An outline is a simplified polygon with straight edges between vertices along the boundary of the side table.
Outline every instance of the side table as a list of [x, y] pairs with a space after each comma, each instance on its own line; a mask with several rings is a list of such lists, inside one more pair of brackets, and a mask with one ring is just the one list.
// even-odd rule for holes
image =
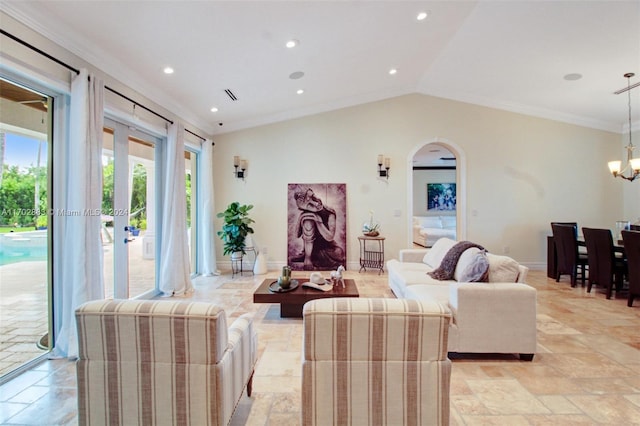
[[358, 238], [360, 245], [360, 263], [361, 267], [359, 271], [360, 273], [364, 268], [365, 272], [367, 267], [377, 269], [379, 270], [379, 274], [384, 272], [384, 245], [385, 237], [377, 236], [378, 237], [360, 236]]

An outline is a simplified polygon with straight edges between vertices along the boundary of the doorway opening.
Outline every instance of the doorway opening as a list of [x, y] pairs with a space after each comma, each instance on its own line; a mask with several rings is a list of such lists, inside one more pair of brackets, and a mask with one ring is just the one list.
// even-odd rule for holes
[[439, 138], [418, 145], [408, 155], [408, 204], [407, 209], [409, 230], [408, 228], [409, 247], [431, 247], [436, 240], [443, 237], [459, 240], [466, 239], [466, 162], [463, 151], [455, 143]]

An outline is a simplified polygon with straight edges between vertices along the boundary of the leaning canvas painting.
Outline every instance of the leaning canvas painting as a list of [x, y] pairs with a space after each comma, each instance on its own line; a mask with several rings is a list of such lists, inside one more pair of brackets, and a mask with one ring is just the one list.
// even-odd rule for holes
[[346, 184], [288, 184], [288, 264], [294, 270], [334, 270], [341, 265], [346, 265]]

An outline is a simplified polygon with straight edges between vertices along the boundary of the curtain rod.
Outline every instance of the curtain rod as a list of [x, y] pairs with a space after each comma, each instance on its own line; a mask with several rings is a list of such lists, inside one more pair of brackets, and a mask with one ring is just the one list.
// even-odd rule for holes
[[[80, 70], [73, 67], [51, 55], [29, 43], [9, 33], [3, 29], [0, 29], [0, 33], [6, 36], [20, 44], [28, 48], [52, 61], [77, 74], [79, 74]], [[138, 102], [108, 86], [104, 85], [105, 89], [123, 98], [137, 106], [142, 108], [147, 111], [173, 125], [173, 121], [143, 105]], [[207, 139], [185, 128], [185, 131], [197, 137], [203, 141]]]

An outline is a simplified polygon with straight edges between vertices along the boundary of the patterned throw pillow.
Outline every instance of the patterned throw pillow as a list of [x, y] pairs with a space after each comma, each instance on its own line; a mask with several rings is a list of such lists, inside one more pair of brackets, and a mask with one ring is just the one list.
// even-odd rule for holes
[[469, 263], [467, 267], [463, 270], [458, 281], [461, 282], [488, 282], [489, 270], [489, 262], [486, 255], [484, 251], [481, 251], [474, 255], [473, 261]]

